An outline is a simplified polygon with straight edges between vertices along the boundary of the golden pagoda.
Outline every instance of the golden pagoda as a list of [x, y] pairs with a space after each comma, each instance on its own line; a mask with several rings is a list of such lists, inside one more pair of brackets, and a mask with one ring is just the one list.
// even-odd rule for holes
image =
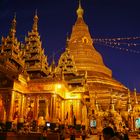
[[[98, 99], [100, 99], [100, 103], [103, 103], [102, 107], [106, 105], [106, 101], [108, 105], [109, 97], [109, 96], [113, 94], [117, 94], [120, 96], [124, 94], [125, 94], [127, 88], [123, 85], [117, 81], [113, 78], [112, 77], [112, 71], [104, 65], [102, 57], [99, 52], [97, 52], [93, 45], [93, 40], [90, 35], [88, 27], [84, 21], [83, 17], [84, 11], [81, 6], [80, 0], [79, 2], [79, 6], [77, 10], [77, 19], [74, 26], [73, 25], [72, 32], [70, 38], [68, 42], [68, 47], [72, 56], [74, 57], [74, 59], [77, 70], [78, 73], [83, 74], [87, 73], [87, 82], [90, 99], [92, 100], [92, 96], [94, 99], [95, 93], [98, 94]], [[103, 102], [102, 102], [102, 98], [103, 98]], [[106, 109], [108, 108], [104, 108], [102, 109]]]
[[[83, 125], [87, 127], [95, 127], [99, 132], [106, 125], [115, 125], [118, 130], [121, 129], [120, 123], [123, 123], [132, 130], [136, 130], [139, 128], [135, 125], [135, 121], [139, 119], [140, 113], [140, 108], [139, 101], [136, 94], [136, 89], [132, 92], [122, 84], [112, 77], [112, 71], [106, 67], [99, 52], [95, 49], [93, 39], [92, 39], [87, 25], [84, 20], [84, 11], [79, 0], [79, 5], [77, 11], [77, 18], [72, 30], [71, 36], [66, 38], [66, 46], [65, 50], [61, 55], [58, 61], [58, 65], [56, 65], [54, 59], [53, 60], [51, 65], [49, 67], [47, 60], [47, 56], [45, 56], [38, 30], [38, 19], [37, 11], [35, 14], [32, 29], [25, 38], [25, 43], [20, 43], [16, 37], [16, 17], [14, 17], [9, 34], [6, 38], [2, 37], [0, 48], [0, 125], [6, 124], [6, 129], [8, 130], [12, 128], [12, 124], [16, 124], [19, 130], [25, 124], [31, 124], [35, 121], [37, 126], [44, 126], [47, 121], [52, 124], [67, 125], [65, 126], [74, 125], [78, 128]], [[96, 122], [96, 124], [91, 123]]]

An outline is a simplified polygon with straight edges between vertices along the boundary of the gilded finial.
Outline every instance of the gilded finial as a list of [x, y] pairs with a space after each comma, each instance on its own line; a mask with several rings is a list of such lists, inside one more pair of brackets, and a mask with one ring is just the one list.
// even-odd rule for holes
[[79, 0], [79, 8], [81, 8], [81, 0]]
[[136, 88], [134, 88], [134, 92], [136, 92]]
[[77, 14], [78, 18], [83, 18], [84, 9], [83, 11], [81, 4], [81, 0], [79, 0], [79, 6], [77, 10]]
[[55, 67], [55, 53], [53, 53], [53, 54], [52, 58], [53, 56], [52, 60], [52, 64], [51, 64], [53, 71]]
[[68, 48], [69, 36], [67, 31], [66, 38], [66, 49], [68, 52]]
[[16, 19], [16, 11], [14, 14], [14, 19]]
[[126, 103], [130, 104], [131, 103], [130, 94], [130, 90], [128, 88], [128, 102]]
[[130, 97], [130, 90], [128, 88], [128, 97]]
[[37, 16], [37, 8], [35, 11], [35, 15]]
[[37, 32], [38, 28], [38, 22], [37, 9], [35, 11], [34, 21], [33, 25], [33, 29], [31, 29], [35, 32]]
[[69, 33], [67, 31], [66, 38], [67, 36], [66, 40], [68, 43], [69, 39]]
[[16, 14], [15, 12], [14, 17], [12, 21], [12, 29], [14, 29], [15, 31], [16, 27]]
[[52, 56], [52, 61], [50, 66], [50, 70], [51, 74], [53, 74], [54, 76], [55, 70], [55, 61], [54, 56], [55, 58], [55, 53], [53, 53]]
[[16, 30], [16, 13], [14, 13], [14, 17], [12, 21], [11, 27], [9, 35], [12, 37], [15, 36]]
[[135, 87], [134, 90], [134, 96], [135, 104], [138, 104], [137, 96], [137, 92]]
[[53, 58], [52, 63], [55, 64], [55, 53], [53, 53]]

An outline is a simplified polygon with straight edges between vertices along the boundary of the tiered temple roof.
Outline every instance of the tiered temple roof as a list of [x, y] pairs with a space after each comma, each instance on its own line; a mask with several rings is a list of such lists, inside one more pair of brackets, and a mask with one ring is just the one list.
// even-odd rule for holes
[[2, 37], [0, 48], [0, 63], [1, 71], [3, 71], [3, 72], [8, 74], [5, 74], [9, 77], [13, 78], [11, 79], [18, 78], [18, 74], [19, 74], [23, 71], [24, 67], [24, 64], [23, 53], [20, 48], [21, 47], [21, 43], [17, 40], [16, 35], [16, 16], [13, 17], [15, 18], [13, 18], [9, 34], [6, 38]]
[[25, 47], [24, 52], [25, 50], [25, 57], [24, 55], [25, 59], [26, 69], [29, 74], [31, 79], [34, 78], [38, 78], [45, 77], [47, 76], [49, 72], [48, 69], [47, 56], [45, 56], [44, 51], [44, 49], [42, 47], [42, 42], [40, 41], [40, 37], [38, 31], [38, 19], [37, 12], [34, 17], [34, 21], [33, 25], [32, 30], [31, 32], [28, 32], [28, 36], [26, 37], [25, 38]]

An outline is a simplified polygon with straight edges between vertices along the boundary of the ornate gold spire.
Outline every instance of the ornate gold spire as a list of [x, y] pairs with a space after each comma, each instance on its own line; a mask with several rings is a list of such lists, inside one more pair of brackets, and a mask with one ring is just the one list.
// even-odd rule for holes
[[66, 38], [67, 36], [66, 40], [68, 43], [69, 39], [69, 33], [67, 33], [67, 34]]
[[10, 37], [14, 37], [16, 32], [16, 12], [12, 21], [11, 27], [9, 35]]
[[56, 70], [58, 73], [62, 71], [65, 73], [75, 73], [76, 75], [77, 70], [75, 64], [74, 59], [70, 52], [68, 44], [69, 43], [69, 39], [67, 37], [66, 42], [66, 48], [65, 52], [61, 55], [59, 60], [57, 70]]
[[76, 12], [77, 12], [78, 19], [79, 18], [83, 18], [84, 11], [82, 7], [81, 6], [81, 0], [79, 0], [79, 6]]
[[34, 17], [34, 21], [33, 25], [32, 30], [31, 32], [28, 32], [28, 36], [25, 39], [25, 57], [26, 69], [29, 74], [31, 79], [35, 78], [39, 78], [43, 76], [47, 76], [49, 72], [48, 69], [47, 56], [45, 56], [44, 51], [44, 49], [42, 47], [42, 42], [41, 42], [38, 30], [38, 21], [37, 10]]
[[38, 28], [38, 20], [37, 11], [36, 9], [35, 13], [33, 26], [32, 31], [37, 32]]
[[130, 90], [128, 88], [128, 95], [127, 108], [128, 113], [130, 110], [132, 110], [131, 102], [130, 95]]
[[52, 62], [50, 68], [51, 68], [51, 72], [54, 73], [55, 71], [55, 66], [56, 68], [55, 63], [55, 58], [54, 60], [55, 54], [53, 52], [53, 57]]
[[137, 96], [137, 92], [135, 87], [134, 90], [134, 98], [135, 104], [138, 104]]
[[84, 73], [84, 71], [99, 72], [104, 74], [108, 76], [112, 76], [112, 74], [111, 70], [106, 67], [105, 66], [103, 62], [102, 57], [99, 52], [96, 51], [93, 45], [93, 41], [90, 34], [88, 27], [85, 22], [83, 18], [83, 15], [84, 11], [81, 6], [81, 2], [79, 0], [79, 6], [77, 10], [77, 16], [78, 16], [74, 26], [73, 26], [71, 35], [68, 43], [69, 49], [74, 58], [77, 69], [79, 71]]
[[66, 49], [68, 49], [69, 36], [67, 32], [66, 41]]
[[128, 88], [128, 98], [130, 98], [130, 90]]

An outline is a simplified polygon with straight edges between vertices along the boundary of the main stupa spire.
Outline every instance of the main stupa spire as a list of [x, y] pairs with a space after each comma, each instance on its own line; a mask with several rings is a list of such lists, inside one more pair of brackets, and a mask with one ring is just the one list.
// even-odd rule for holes
[[112, 74], [111, 70], [106, 67], [105, 66], [103, 62], [102, 57], [99, 52], [97, 52], [93, 45], [93, 40], [91, 36], [89, 31], [88, 26], [85, 22], [83, 17], [84, 11], [81, 5], [81, 1], [79, 0], [79, 4], [77, 10], [76, 9], [77, 14], [77, 18], [75, 23], [73, 26], [71, 35], [68, 43], [68, 47], [70, 51], [70, 52], [74, 58], [74, 59], [76, 66], [77, 70], [81, 72], [81, 73], [85, 73], [86, 70], [88, 74], [90, 72], [94, 75], [95, 71], [97, 73], [102, 73], [108, 76], [112, 76]]
[[81, 0], [79, 0], [79, 6], [76, 12], [77, 12], [78, 19], [79, 18], [83, 18], [84, 11], [82, 7], [81, 6]]

